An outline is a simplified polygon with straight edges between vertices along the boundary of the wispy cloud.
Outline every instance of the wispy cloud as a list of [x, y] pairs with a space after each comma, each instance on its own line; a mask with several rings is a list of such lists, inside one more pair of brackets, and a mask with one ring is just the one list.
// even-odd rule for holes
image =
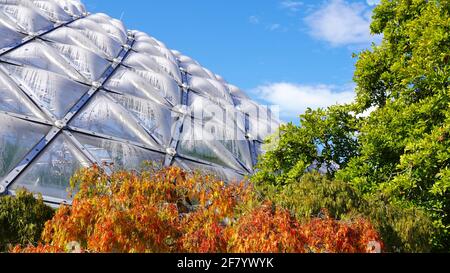
[[255, 24], [256, 25], [260, 23], [260, 20], [258, 16], [252, 15], [254, 16], [250, 16], [249, 18], [249, 22], [252, 24]]
[[325, 108], [337, 104], [351, 103], [355, 98], [354, 85], [337, 86], [320, 84], [318, 85], [305, 85], [286, 82], [279, 82], [262, 85], [248, 92], [251, 96], [271, 105], [277, 105], [279, 106], [281, 118], [286, 120], [293, 119], [304, 113], [309, 108]]
[[273, 25], [269, 25], [267, 28], [268, 30], [273, 31], [277, 30], [281, 28], [281, 25], [279, 24], [271, 24]]
[[285, 1], [282, 1], [280, 5], [281, 5], [282, 8], [287, 9], [292, 12], [297, 12], [303, 4], [303, 2], [297, 1], [287, 0], [283, 0]]
[[[325, 41], [329, 43], [333, 46], [340, 46], [366, 44], [379, 41], [381, 37], [371, 35], [370, 31], [371, 17], [371, 10], [366, 4], [360, 3], [350, 3], [344, 0], [331, 0], [304, 19], [309, 28], [309, 32], [311, 36], [317, 39]], [[369, 0], [368, 3], [372, 4], [376, 4], [377, 1], [373, 0]]]
[[374, 6], [379, 4], [380, 2], [380, 0], [367, 0], [367, 4], [370, 6]]
[[289, 30], [289, 28], [280, 24], [276, 23], [269, 25], [265, 28], [268, 30], [274, 32], [272, 31], [284, 32], [288, 32]]

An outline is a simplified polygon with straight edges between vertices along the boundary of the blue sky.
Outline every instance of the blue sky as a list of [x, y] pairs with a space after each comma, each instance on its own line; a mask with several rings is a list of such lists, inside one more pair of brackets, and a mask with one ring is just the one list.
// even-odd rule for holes
[[354, 97], [354, 86], [352, 82], [355, 60], [352, 54], [370, 46], [372, 42], [380, 42], [380, 37], [371, 37], [369, 29], [371, 13], [378, 0], [234, 0], [197, 0], [193, 1], [173, 0], [81, 0], [90, 12], [103, 12], [113, 17], [122, 19], [128, 28], [143, 31], [163, 42], [171, 49], [176, 49], [200, 62], [204, 66], [221, 75], [229, 82], [240, 87], [251, 97], [261, 103], [280, 106], [282, 120], [298, 123], [298, 116], [308, 107], [324, 107], [340, 102], [350, 102]]

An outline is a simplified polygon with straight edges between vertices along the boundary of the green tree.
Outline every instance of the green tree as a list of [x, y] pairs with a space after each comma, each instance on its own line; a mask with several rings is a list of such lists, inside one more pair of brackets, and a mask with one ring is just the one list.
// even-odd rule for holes
[[278, 205], [287, 209], [300, 220], [307, 221], [322, 214], [324, 208], [334, 219], [349, 221], [362, 217], [370, 220], [378, 231], [386, 245], [386, 251], [393, 252], [428, 252], [433, 250], [429, 239], [435, 231], [430, 218], [424, 210], [416, 207], [403, 207], [401, 203], [388, 202], [385, 195], [377, 194], [362, 198], [350, 184], [336, 179], [328, 179], [323, 175], [316, 172], [312, 172], [303, 175], [298, 182], [288, 184], [282, 187], [265, 186], [265, 197]]
[[[281, 128], [278, 144], [260, 160], [259, 171], [252, 179], [264, 192], [270, 192], [265, 188], [276, 187], [281, 191], [289, 184], [299, 182], [302, 175], [313, 166], [322, 168], [330, 178], [345, 182], [353, 188], [364, 201], [375, 206], [396, 208], [390, 211], [380, 210], [378, 220], [388, 222], [402, 214], [406, 217], [404, 222], [399, 221], [394, 228], [399, 238], [390, 240], [403, 245], [397, 249], [411, 251], [426, 250], [426, 245], [431, 243], [434, 251], [450, 249], [450, 181], [449, 177], [450, 149], [450, 65], [450, 0], [383, 0], [375, 9], [371, 29], [373, 33], [383, 35], [382, 43], [360, 53], [358, 57], [354, 79], [356, 83], [356, 102], [350, 105], [330, 107], [326, 110], [310, 110], [300, 118], [301, 126], [288, 125]], [[421, 228], [414, 219], [420, 211], [424, 219], [431, 216], [433, 234], [427, 237], [428, 232], [421, 232]], [[418, 237], [411, 233], [422, 234], [420, 240], [424, 247], [415, 246], [406, 238]], [[400, 231], [402, 224], [408, 222], [411, 228]], [[369, 110], [374, 110], [368, 115], [361, 115]], [[335, 163], [340, 167], [329, 169]]]
[[44, 226], [45, 222], [52, 218], [54, 213], [53, 209], [45, 205], [41, 198], [37, 199], [32, 194], [27, 192], [24, 190], [19, 190], [15, 197], [9, 196], [0, 197], [0, 252], [8, 250], [9, 246], [14, 246], [18, 244], [23, 245], [36, 244], [40, 239]]
[[277, 136], [273, 136], [271, 140], [275, 144], [269, 144], [271, 148], [261, 159], [257, 167], [258, 171], [253, 177], [253, 181], [260, 186], [264, 185], [281, 186], [295, 182], [304, 174], [304, 172], [314, 166], [322, 170], [326, 173], [328, 177], [333, 177], [338, 168], [346, 166], [349, 160], [357, 155], [358, 151], [358, 143], [356, 131], [358, 120], [350, 110], [350, 106], [332, 106], [328, 110], [320, 109], [314, 110], [308, 109], [306, 113], [301, 116], [301, 127], [297, 127], [291, 123], [286, 125], [282, 125]]

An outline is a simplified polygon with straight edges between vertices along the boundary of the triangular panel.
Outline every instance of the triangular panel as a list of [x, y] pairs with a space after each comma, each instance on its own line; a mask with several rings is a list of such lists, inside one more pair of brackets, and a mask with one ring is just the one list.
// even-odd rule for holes
[[54, 21], [58, 21], [67, 22], [73, 19], [72, 18], [72, 17], [64, 11], [64, 9], [54, 1], [42, 0], [36, 0], [32, 2], [37, 7], [38, 7], [40, 11], [44, 14], [50, 19]]
[[216, 136], [215, 139], [219, 142], [232, 154], [250, 170], [252, 169], [252, 161], [249, 147], [245, 132], [244, 133], [245, 127], [243, 123], [242, 116], [233, 106], [226, 107], [220, 106], [201, 96], [200, 96], [190, 92], [188, 104], [192, 111], [192, 112], [197, 119], [205, 121], [204, 130], [208, 131]]
[[178, 105], [181, 100], [181, 90], [178, 85], [176, 81], [170, 77], [163, 74], [156, 73], [152, 71], [146, 70], [134, 69], [134, 72], [141, 76], [143, 78], [150, 84], [160, 90], [163, 97], [164, 97], [174, 105]]
[[164, 104], [170, 106], [164, 98], [164, 91], [160, 90], [164, 87], [157, 81], [149, 81], [133, 71], [129, 69], [121, 67], [117, 70], [104, 86], [106, 89], [123, 93], [142, 98], [151, 100], [160, 104]]
[[74, 133], [75, 138], [97, 159], [98, 162], [107, 165], [112, 165], [114, 169], [141, 169], [143, 163], [148, 161], [161, 165], [164, 160], [164, 155], [160, 153], [150, 151], [145, 149], [119, 142], [87, 136], [82, 134]]
[[90, 15], [87, 19], [90, 20], [96, 23], [96, 24], [101, 30], [99, 31], [107, 35], [114, 39], [121, 44], [125, 44], [127, 40], [127, 32], [126, 28], [122, 22], [120, 20], [112, 18], [105, 14], [101, 13], [97, 14]]
[[45, 43], [39, 41], [35, 41], [22, 46], [3, 56], [4, 59], [15, 64], [19, 64], [56, 73], [78, 81], [85, 81], [84, 77], [80, 75], [60, 53], [54, 48], [45, 44]]
[[84, 94], [88, 91], [90, 87], [85, 85], [80, 84], [58, 74], [43, 70], [11, 65], [3, 65], [11, 74], [11, 75], [16, 81], [24, 86], [37, 97], [44, 107], [54, 114], [60, 119], [73, 107]]
[[208, 79], [194, 76], [189, 76], [189, 87], [196, 92], [208, 97], [213, 97], [218, 99], [229, 105], [233, 105], [233, 101], [230, 94], [228, 90], [224, 85], [219, 82], [215, 80]]
[[7, 174], [14, 169], [33, 148], [48, 132], [51, 128], [48, 126], [41, 125], [25, 121], [0, 113], [0, 182]]
[[[46, 18], [36, 9], [31, 8], [26, 6], [22, 3], [19, 2], [18, 4], [4, 4], [0, 6], [0, 13], [2, 13], [8, 17], [13, 21], [21, 28], [25, 31], [29, 33], [36, 33], [40, 31], [47, 30], [53, 28], [53, 23]], [[10, 2], [15, 2], [14, 0]]]
[[42, 193], [44, 196], [66, 200], [69, 199], [68, 190], [70, 186], [70, 179], [73, 174], [81, 168], [85, 167], [89, 167], [91, 163], [86, 159], [80, 151], [76, 149], [65, 135], [61, 134], [53, 141], [45, 149], [19, 177], [10, 188], [12, 190], [23, 188], [35, 193]]
[[85, 36], [95, 44], [97, 48], [106, 54], [110, 58], [115, 58], [122, 49], [122, 44], [116, 40], [108, 36], [106, 31], [96, 22], [88, 18], [81, 20], [77, 21], [70, 25], [71, 28], [77, 28]]
[[167, 107], [158, 104], [151, 101], [127, 95], [111, 94], [113, 98], [131, 113], [142, 123], [145, 128], [159, 139], [163, 143], [168, 146], [170, 143], [175, 121], [178, 117], [171, 112]]
[[2, 37], [0, 40], [0, 49], [3, 48], [7, 47], [12, 46], [20, 42], [25, 36], [24, 34], [17, 32], [12, 22], [0, 13], [0, 37]]
[[201, 121], [188, 117], [184, 122], [179, 144], [177, 149], [179, 154], [214, 163], [234, 169], [245, 171], [245, 170], [234, 157], [232, 153], [226, 149], [220, 141], [218, 141], [224, 137], [218, 135], [220, 131], [209, 131]]
[[87, 37], [77, 30], [69, 27], [62, 27], [58, 29], [43, 36], [43, 39], [56, 43], [75, 46], [77, 48], [82, 48], [91, 52], [98, 56], [98, 57], [106, 59], [108, 57], [105, 53], [98, 49], [96, 45]]
[[154, 147], [158, 146], [151, 138], [148, 134], [134, 119], [127, 111], [125, 108], [109, 99], [107, 93], [99, 92], [79, 114], [75, 118], [69, 125], [93, 132], [144, 144]]
[[243, 175], [231, 169], [213, 166], [202, 164], [188, 160], [184, 159], [176, 159], [172, 165], [182, 168], [188, 167], [191, 171], [200, 173], [204, 175], [209, 175], [217, 177], [217, 178], [231, 183], [234, 182], [239, 182], [245, 179]]
[[131, 67], [135, 69], [144, 70], [150, 70], [159, 73], [163, 73], [170, 76], [176, 80], [177, 82], [181, 82], [181, 76], [178, 67], [173, 63], [164, 57], [152, 56], [147, 54], [137, 53], [131, 53], [124, 62], [124, 64]]
[[14, 81], [0, 70], [0, 111], [3, 111], [30, 116], [42, 119], [45, 119], [41, 111], [34, 105], [32, 101], [28, 99], [26, 95], [19, 89]]

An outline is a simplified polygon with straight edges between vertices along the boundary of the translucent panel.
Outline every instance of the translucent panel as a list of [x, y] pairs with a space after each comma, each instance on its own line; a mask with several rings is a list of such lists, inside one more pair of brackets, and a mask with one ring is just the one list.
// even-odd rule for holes
[[[230, 135], [225, 138], [225, 140], [221, 142], [227, 150], [231, 152], [234, 156], [250, 170], [254, 169], [253, 168], [251, 154], [248, 141], [246, 140], [242, 140], [242, 138], [245, 138], [245, 134], [238, 130], [239, 131], [234, 132], [227, 128], [225, 131], [225, 134]], [[235, 140], [233, 135], [235, 133], [238, 135]]]
[[10, 21], [0, 14], [0, 48], [3, 48], [15, 45], [15, 44], [20, 43], [23, 38], [26, 37], [24, 34], [18, 33], [16, 29], [14, 27], [10, 22]]
[[141, 143], [155, 147], [157, 146], [148, 134], [131, 116], [125, 108], [109, 99], [107, 95], [102, 92], [100, 92], [93, 97], [88, 105], [82, 110], [70, 124], [70, 125], [93, 132]]
[[208, 69], [204, 68], [197, 63], [191, 62], [191, 59], [186, 59], [190, 62], [184, 62], [180, 60], [181, 64], [181, 68], [182, 67], [190, 74], [196, 77], [199, 77], [207, 79], [216, 80], [216, 78], [214, 74], [210, 71]]
[[220, 140], [224, 141], [220, 131], [216, 130], [212, 127], [207, 127], [201, 122], [192, 118], [187, 118], [184, 123], [178, 147], [178, 152], [179, 154], [200, 159], [206, 161], [229, 167], [235, 169], [243, 170], [242, 166], [238, 163], [231, 152], [224, 147]]
[[225, 101], [229, 103], [229, 104], [233, 104], [233, 102], [229, 93], [225, 86], [221, 84], [217, 81], [198, 77], [192, 76], [193, 77], [189, 77], [189, 85], [191, 89], [197, 92], [204, 94], [209, 97], [216, 97]]
[[84, 5], [78, 0], [56, 0], [58, 1], [54, 1], [63, 8], [63, 10], [72, 15], [77, 15], [79, 16], [86, 12]]
[[187, 104], [192, 112], [196, 118], [201, 119], [205, 117], [216, 117], [221, 123], [230, 122], [237, 123], [238, 127], [245, 132], [244, 119], [243, 114], [234, 107], [234, 105], [226, 101], [212, 97], [210, 98], [215, 100], [214, 102], [209, 99], [199, 95], [191, 91], [188, 96], [188, 100]]
[[139, 119], [146, 128], [149, 131], [167, 146], [170, 144], [172, 133], [174, 129], [175, 121], [178, 118], [167, 108], [157, 104], [150, 101], [131, 96], [115, 95], [111, 95], [119, 103], [131, 113], [138, 119]]
[[135, 53], [131, 53], [124, 62], [125, 65], [141, 70], [150, 70], [161, 73], [165, 73], [169, 75], [174, 78], [177, 82], [181, 82], [181, 76], [178, 67], [173, 63], [166, 59], [162, 57], [155, 56], [151, 56], [147, 54]]
[[27, 44], [3, 56], [3, 58], [14, 63], [17, 63], [30, 66], [41, 69], [60, 74], [73, 79], [81, 81], [84, 79], [55, 48], [49, 46], [40, 41], [36, 41]]
[[115, 58], [122, 49], [122, 44], [116, 40], [110, 37], [106, 31], [96, 22], [87, 18], [79, 20], [71, 24], [70, 27], [78, 29], [79, 31], [95, 44], [96, 47], [103, 52], [110, 58]]
[[51, 128], [47, 126], [35, 124], [8, 116], [0, 113], [0, 127], [2, 128], [0, 131], [0, 181], [4, 179], [6, 175], [14, 169], [25, 157], [33, 148], [47, 133]]
[[16, 22], [17, 25], [24, 30], [29, 33], [36, 33], [40, 31], [47, 30], [53, 28], [53, 24], [43, 16], [36, 10], [21, 4], [22, 5], [8, 4], [2, 4], [0, 7], [0, 12], [9, 17], [12, 21]]
[[265, 154], [266, 152], [265, 148], [264, 150], [264, 145], [262, 143], [255, 141], [254, 142], [253, 140], [252, 145], [254, 145], [256, 152], [258, 155]]
[[[80, 48], [89, 51], [94, 54], [99, 56], [96, 57], [105, 59], [110, 57], [98, 48], [92, 41], [81, 32], [77, 29], [68, 27], [62, 27], [43, 36], [44, 39], [57, 43], [75, 46], [76, 48]], [[72, 57], [71, 58], [69, 54], [69, 58], [77, 59], [76, 57]], [[92, 59], [93, 62], [98, 60]]]
[[235, 98], [238, 106], [237, 108], [244, 113], [248, 114], [249, 118], [249, 132], [254, 139], [258, 139], [262, 141], [268, 136], [276, 132], [280, 125], [278, 120], [271, 111], [268, 107], [264, 107], [250, 100], [246, 99]]
[[225, 168], [218, 167], [202, 164], [195, 162], [187, 160], [180, 159], [176, 159], [173, 165], [182, 168], [188, 167], [191, 171], [200, 173], [206, 175], [211, 175], [216, 177], [219, 179], [226, 181], [230, 183], [243, 181], [245, 176], [233, 170]]
[[138, 52], [156, 56], [165, 57], [164, 53], [161, 51], [159, 47], [147, 42], [143, 42], [139, 41], [140, 42], [135, 42], [133, 49], [137, 51]]
[[143, 32], [138, 31], [134, 31], [136, 41], [139, 42], [144, 42], [149, 43], [155, 46], [164, 47], [166, 46], [163, 43]]
[[122, 22], [118, 21], [120, 20], [113, 19], [105, 14], [99, 13], [100, 14], [95, 14], [90, 16], [86, 19], [96, 22], [98, 26], [100, 26], [104, 34], [107, 34], [118, 42], [122, 44], [125, 44], [127, 40], [127, 32]]
[[72, 20], [72, 17], [65, 12], [64, 11], [62, 7], [55, 2], [57, 1], [45, 0], [33, 0], [33, 4], [37, 7], [49, 18], [54, 21], [59, 21], [66, 22]]
[[101, 23], [100, 25], [110, 37], [117, 41], [117, 42], [122, 44], [126, 44], [127, 40], [127, 33], [121, 30], [123, 30], [110, 23]]
[[95, 81], [99, 79], [103, 74], [107, 68], [112, 64], [106, 60], [98, 55], [92, 52], [80, 47], [66, 44], [52, 43], [53, 47], [57, 49], [60, 53], [68, 59], [71, 65], [80, 73], [86, 78], [91, 81]]
[[163, 57], [169, 60], [174, 63], [176, 63], [176, 59], [175, 58], [168, 49], [159, 47], [154, 45], [147, 42], [136, 42], [132, 48], [138, 52], [143, 53], [150, 55], [156, 56]]
[[112, 19], [109, 20], [109, 24], [113, 25], [115, 27], [121, 32], [125, 35], [127, 35], [127, 31], [128, 32], [123, 22], [117, 19], [112, 18]]
[[181, 100], [181, 93], [177, 84], [174, 80], [167, 76], [150, 71], [138, 70], [132, 70], [122, 67], [121, 66], [106, 84], [105, 89], [112, 90], [129, 94], [139, 97], [149, 99], [159, 103], [168, 105], [167, 101], [171, 102], [173, 105], [177, 105]]
[[237, 87], [233, 85], [229, 84], [227, 84], [228, 89], [233, 97], [244, 99], [249, 99], [249, 97], [241, 90]]
[[174, 105], [178, 105], [181, 100], [181, 91], [176, 81], [170, 77], [163, 74], [156, 73], [152, 71], [144, 70], [134, 69], [134, 73], [135, 72], [145, 79], [148, 83], [157, 88], [161, 92], [164, 97]]
[[75, 172], [81, 168], [90, 167], [90, 162], [76, 149], [65, 135], [61, 134], [52, 142], [45, 149], [19, 177], [10, 188], [16, 190], [21, 188], [25, 188], [34, 193], [41, 193], [45, 196], [66, 200], [70, 199], [68, 193], [68, 189], [70, 186], [70, 179]]
[[150, 161], [160, 165], [161, 165], [165, 158], [163, 154], [157, 153], [134, 146], [125, 144], [120, 142], [96, 138], [80, 134], [73, 134], [77, 139], [100, 163], [109, 165], [112, 164], [116, 167], [114, 168], [131, 170], [132, 169], [140, 169], [145, 161]]
[[9, 112], [31, 116], [39, 118], [44, 119], [41, 112], [38, 109], [26, 96], [22, 91], [18, 89], [16, 83], [12, 82], [14, 81], [1, 71], [0, 72], [0, 110], [3, 111]]
[[228, 84], [227, 83], [223, 77], [217, 74], [214, 75], [216, 80], [225, 85], [226, 85], [227, 89], [228, 88]]
[[186, 66], [190, 64], [199, 65], [199, 63], [191, 58], [187, 56], [183, 55], [180, 52], [174, 51], [177, 52], [177, 55], [179, 59], [180, 63], [182, 63], [182, 65]]
[[177, 50], [171, 50], [172, 54], [177, 58], [179, 59], [181, 56], [182, 55], [181, 52], [180, 52]]
[[216, 137], [215, 139], [222, 144], [225, 148], [250, 169], [252, 168], [252, 164], [249, 147], [245, 135], [245, 120], [243, 115], [230, 105], [229, 107], [225, 108], [218, 105], [200, 96], [191, 93], [189, 96], [189, 103], [194, 117], [204, 122], [204, 130], [211, 132]]
[[120, 92], [143, 98], [149, 99], [155, 102], [169, 106], [164, 98], [164, 94], [161, 88], [166, 88], [160, 80], [165, 78], [157, 76], [156, 72], [152, 78], [150, 73], [147, 79], [143, 77], [131, 70], [123, 67], [122, 67], [117, 70], [104, 86], [106, 89]]
[[43, 70], [17, 66], [5, 65], [9, 72], [11, 72], [13, 78], [22, 85], [26, 86], [29, 91], [33, 92], [34, 96], [38, 98], [42, 105], [60, 119], [64, 117], [69, 111], [89, 89], [88, 86], [77, 83], [58, 74]]
[[190, 74], [196, 77], [199, 77], [207, 79], [213, 79], [214, 77], [214, 76], [207, 73], [205, 69], [204, 70], [201, 66], [194, 64], [185, 64], [183, 62], [181, 66]]
[[252, 137], [261, 141], [264, 141], [267, 137], [276, 132], [280, 125], [278, 122], [266, 118], [268, 117], [260, 116], [258, 118], [254, 117], [250, 117], [250, 129], [249, 131]]

